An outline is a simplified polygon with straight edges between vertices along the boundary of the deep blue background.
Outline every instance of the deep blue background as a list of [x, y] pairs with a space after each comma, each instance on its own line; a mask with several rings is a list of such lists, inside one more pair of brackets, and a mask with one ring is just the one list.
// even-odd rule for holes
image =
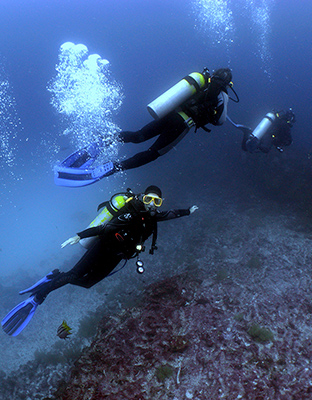
[[[222, 127], [214, 128], [210, 135], [204, 132], [190, 133], [176, 149], [155, 162], [123, 176], [113, 177], [90, 187], [74, 190], [56, 187], [52, 181], [51, 150], [42, 148], [41, 140], [47, 132], [62, 143], [60, 118], [50, 104], [50, 95], [45, 86], [55, 75], [59, 46], [66, 41], [85, 44], [91, 53], [97, 53], [109, 60], [113, 75], [123, 86], [125, 101], [115, 121], [124, 129], [137, 129], [152, 119], [145, 109], [148, 103], [190, 71], [200, 71], [205, 65], [211, 69], [229, 65], [233, 71], [234, 87], [241, 99], [238, 105], [230, 103], [229, 114], [236, 120], [254, 127], [264, 114], [273, 108], [293, 107], [297, 116], [297, 122], [293, 130], [294, 144], [281, 157], [293, 157], [306, 161], [308, 152], [312, 146], [310, 125], [311, 105], [311, 22], [312, 6], [309, 1], [296, 1], [270, 2], [271, 15], [268, 45], [273, 59], [265, 66], [257, 54], [258, 38], [250, 16], [246, 15], [242, 2], [232, 4], [236, 27], [233, 45], [212, 45], [208, 30], [195, 29], [197, 15], [194, 14], [191, 1], [68, 0], [32, 1], [3, 0], [0, 4], [0, 56], [16, 101], [17, 113], [24, 129], [20, 132], [16, 163], [13, 169], [4, 168], [1, 179], [1, 200], [0, 214], [2, 227], [0, 260], [2, 277], [20, 269], [30, 269], [44, 275], [51, 264], [54, 268], [72, 253], [76, 255], [77, 249], [60, 251], [59, 244], [85, 226], [93, 216], [98, 203], [108, 198], [112, 192], [128, 186], [140, 191], [148, 184], [159, 184], [165, 190], [167, 206], [185, 207], [199, 202], [207, 189], [216, 193], [224, 184], [224, 179], [232, 174], [238, 188], [244, 184], [247, 192], [251, 173], [245, 175], [240, 146], [241, 135], [227, 123]], [[174, 195], [183, 189], [188, 195], [188, 203]], [[149, 144], [122, 149], [131, 154]], [[263, 158], [252, 155], [255, 170]], [[54, 154], [55, 159], [65, 157], [71, 149], [67, 148], [61, 155]], [[272, 75], [263, 72], [268, 66]]]

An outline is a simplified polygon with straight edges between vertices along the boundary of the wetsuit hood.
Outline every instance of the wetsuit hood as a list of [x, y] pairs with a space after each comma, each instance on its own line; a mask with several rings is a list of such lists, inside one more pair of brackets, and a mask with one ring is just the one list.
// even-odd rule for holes
[[149, 186], [145, 189], [144, 194], [146, 194], [153, 193], [157, 195], [161, 198], [162, 198], [162, 193], [160, 188], [154, 185], [150, 185], [152, 186]]

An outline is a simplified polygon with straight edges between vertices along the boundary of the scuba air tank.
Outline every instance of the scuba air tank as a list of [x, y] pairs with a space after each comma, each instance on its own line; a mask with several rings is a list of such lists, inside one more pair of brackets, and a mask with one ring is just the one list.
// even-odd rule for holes
[[[96, 217], [88, 226], [87, 228], [96, 227], [94, 226], [104, 225], [111, 221], [114, 216], [120, 209], [124, 207], [127, 202], [132, 198], [131, 192], [129, 191], [126, 193], [118, 193], [113, 196], [109, 201], [104, 203], [100, 205], [98, 209], [103, 205], [106, 205], [103, 209]], [[97, 238], [98, 237], [90, 237], [86, 238], [80, 240], [80, 244], [88, 250]]]
[[190, 74], [184, 78], [175, 85], [158, 97], [155, 100], [148, 104], [147, 109], [154, 119], [159, 119], [163, 117], [178, 107], [206, 85], [205, 71], [202, 73], [195, 72]]
[[262, 138], [268, 131], [272, 124], [276, 118], [276, 116], [274, 113], [270, 112], [266, 114], [266, 115], [262, 120], [257, 126], [252, 133], [252, 135], [260, 141]]

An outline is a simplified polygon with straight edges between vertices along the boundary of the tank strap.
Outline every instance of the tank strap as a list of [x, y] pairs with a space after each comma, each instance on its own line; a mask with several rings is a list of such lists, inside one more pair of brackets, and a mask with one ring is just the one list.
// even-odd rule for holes
[[178, 112], [178, 113], [184, 120], [184, 121], [188, 128], [192, 128], [195, 124], [195, 123], [192, 118], [188, 116], [185, 112], [181, 111]]
[[108, 211], [114, 216], [118, 213], [119, 210], [117, 210], [111, 206], [111, 205], [108, 201], [108, 204], [106, 206]]
[[108, 206], [106, 205], [110, 202], [108, 201], [106, 201], [98, 205], [97, 211], [101, 210], [99, 209], [106, 207], [104, 206]]
[[274, 121], [272, 118], [266, 115], [265, 118], [266, 118], [273, 123]]
[[199, 85], [195, 79], [188, 75], [189, 76], [184, 77], [183, 79], [185, 80], [191, 85], [195, 87], [196, 91], [200, 91], [201, 89]]

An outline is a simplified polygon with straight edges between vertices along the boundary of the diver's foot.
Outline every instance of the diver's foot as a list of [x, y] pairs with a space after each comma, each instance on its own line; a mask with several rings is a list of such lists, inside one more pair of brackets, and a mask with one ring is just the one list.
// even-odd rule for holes
[[[46, 285], [53, 280], [58, 276], [60, 275], [60, 271], [57, 269], [55, 269], [30, 287], [24, 290], [19, 292], [19, 294], [31, 293], [31, 295], [37, 294], [38, 293], [42, 290], [44, 286], [48, 286]], [[41, 304], [43, 300], [42, 301], [38, 304]]]
[[115, 173], [117, 171], [116, 167], [114, 163], [110, 161], [110, 162], [105, 163], [102, 165], [93, 169], [92, 172], [92, 178], [93, 178], [98, 180], [111, 175]]

